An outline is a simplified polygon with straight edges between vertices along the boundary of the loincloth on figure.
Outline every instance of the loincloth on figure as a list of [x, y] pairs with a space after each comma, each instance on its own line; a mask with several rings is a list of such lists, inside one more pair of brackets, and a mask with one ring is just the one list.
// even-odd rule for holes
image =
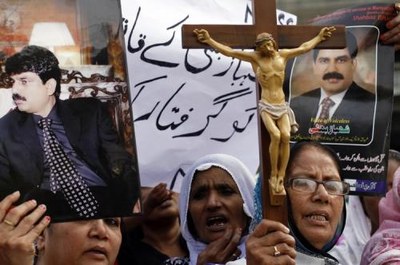
[[295, 115], [293, 111], [288, 104], [289, 103], [277, 104], [273, 104], [267, 103], [261, 100], [260, 99], [258, 106], [260, 113], [263, 111], [267, 112], [274, 120], [278, 120], [280, 118], [285, 114], [288, 114], [290, 124], [291, 128], [291, 133], [296, 133], [298, 130], [299, 126], [297, 122], [296, 123]]

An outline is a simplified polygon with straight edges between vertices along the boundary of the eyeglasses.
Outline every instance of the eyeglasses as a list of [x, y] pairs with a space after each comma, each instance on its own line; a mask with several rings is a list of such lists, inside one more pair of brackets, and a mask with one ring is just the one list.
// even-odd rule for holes
[[290, 188], [296, 191], [307, 193], [314, 193], [317, 189], [320, 183], [322, 184], [327, 192], [331, 195], [345, 195], [349, 193], [350, 187], [349, 183], [342, 181], [333, 180], [321, 181], [313, 180], [315, 179], [297, 177], [299, 178], [292, 178], [285, 182], [285, 186]]

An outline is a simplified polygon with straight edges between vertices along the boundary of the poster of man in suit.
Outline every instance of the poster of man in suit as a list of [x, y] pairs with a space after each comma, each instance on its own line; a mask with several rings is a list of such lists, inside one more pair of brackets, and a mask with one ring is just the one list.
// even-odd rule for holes
[[[376, 93], [377, 88], [375, 75], [376, 71], [376, 46], [365, 47], [367, 41], [376, 43], [379, 31], [373, 27], [347, 27], [346, 32], [347, 47], [343, 49], [314, 49], [307, 57], [299, 58], [295, 65], [290, 86], [291, 95], [290, 104], [295, 113], [297, 121], [300, 125], [299, 131], [292, 136], [295, 140], [318, 138], [321, 142], [345, 144], [367, 145], [373, 140], [375, 119]], [[330, 100], [330, 105], [324, 108], [324, 102]]]
[[[2, 104], [12, 103], [12, 108], [0, 114], [0, 200], [16, 191], [20, 192], [20, 202], [34, 200], [39, 204], [44, 204], [52, 221], [57, 222], [86, 219], [126, 216], [139, 212], [140, 181], [129, 94], [125, 71], [123, 33], [120, 25], [121, 11], [118, 2], [114, 2], [108, 6], [103, 6], [104, 10], [97, 9], [85, 12], [81, 9], [71, 9], [67, 16], [59, 21], [42, 23], [42, 15], [35, 16], [36, 12], [30, 12], [29, 24], [23, 25], [33, 30], [28, 43], [16, 43], [15, 52], [5, 57], [4, 66], [0, 70], [3, 86], [1, 91], [10, 91]], [[96, 21], [107, 31], [99, 33], [104, 35], [104, 42], [87, 35], [92, 28], [90, 20], [99, 13], [110, 14], [103, 17], [103, 21]], [[47, 0], [48, 4], [61, 13], [63, 5], [57, 0]], [[102, 51], [94, 56], [93, 49], [82, 49], [86, 45], [94, 45], [95, 41]], [[18, 7], [22, 10], [31, 8], [32, 0]], [[70, 40], [67, 44], [56, 43], [63, 37]], [[92, 58], [84, 59], [84, 50], [90, 50], [86, 57]], [[72, 63], [74, 56], [78, 58], [79, 64]], [[59, 35], [50, 33], [54, 28]], [[76, 16], [86, 18], [78, 21]], [[42, 30], [36, 31], [39, 26]]]
[[390, 141], [389, 137], [393, 100], [394, 48], [380, 42], [380, 35], [386, 31], [386, 21], [393, 13], [393, 5], [375, 4], [367, 4], [341, 9], [329, 14], [315, 18], [309, 23], [317, 25], [330, 25], [341, 24], [346, 26], [346, 47], [342, 49], [315, 49], [304, 55], [298, 57], [290, 63], [286, 70], [286, 76], [285, 89], [290, 106], [294, 111], [299, 130], [291, 136], [291, 143], [306, 140], [316, 140], [333, 148], [338, 154], [346, 181], [351, 184], [350, 193], [360, 195], [381, 195], [386, 193], [386, 183], [387, 155]]

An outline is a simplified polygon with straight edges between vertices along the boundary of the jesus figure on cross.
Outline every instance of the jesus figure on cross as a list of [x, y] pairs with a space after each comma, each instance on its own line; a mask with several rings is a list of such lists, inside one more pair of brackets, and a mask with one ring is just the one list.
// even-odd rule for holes
[[326, 40], [331, 37], [335, 27], [325, 27], [320, 30], [319, 34], [309, 41], [302, 43], [299, 47], [290, 49], [279, 49], [277, 44], [270, 33], [262, 33], [257, 36], [255, 44], [255, 51], [250, 51], [235, 50], [230, 47], [218, 42], [211, 38], [207, 30], [203, 29], [195, 29], [194, 32], [200, 42], [207, 44], [224, 55], [228, 56], [251, 63], [255, 75], [258, 82], [261, 87], [261, 96], [259, 102], [259, 109], [262, 120], [271, 138], [269, 149], [271, 169], [270, 178], [270, 184], [274, 192], [279, 194], [284, 192], [284, 178], [290, 150], [290, 133], [297, 131], [298, 125], [295, 120], [294, 114], [285, 100], [285, 95], [283, 89], [286, 63], [290, 59], [307, 52], [314, 48], [321, 42]]

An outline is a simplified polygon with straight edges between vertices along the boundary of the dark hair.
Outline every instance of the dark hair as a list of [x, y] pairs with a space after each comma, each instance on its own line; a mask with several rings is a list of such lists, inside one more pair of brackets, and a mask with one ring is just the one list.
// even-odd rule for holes
[[[317, 249], [309, 243], [307, 239], [300, 232], [294, 221], [292, 213], [292, 208], [290, 200], [286, 200], [288, 209], [288, 220], [292, 235], [295, 237], [296, 244], [296, 248], [300, 249], [306, 252], [318, 253], [324, 256], [329, 258], [334, 259], [328, 252], [336, 243], [340, 236], [343, 232], [345, 224], [346, 218], [346, 206], [343, 198], [343, 207], [340, 220], [335, 232], [333, 236], [327, 244], [321, 249]], [[334, 150], [328, 146], [322, 144], [316, 141], [308, 141], [304, 140], [298, 142], [293, 145], [290, 151], [290, 156], [286, 172], [286, 176], [288, 175], [294, 159], [296, 159], [301, 152], [309, 148], [316, 148], [322, 153], [326, 154], [331, 157], [335, 164], [338, 170], [341, 179], [343, 180], [343, 176], [340, 164], [340, 160], [338, 156]]]
[[333, 160], [338, 171], [341, 179], [343, 180], [342, 171], [341, 167], [340, 160], [336, 153], [333, 149], [326, 145], [324, 145], [316, 141], [299, 141], [291, 147], [290, 152], [290, 156], [288, 162], [286, 171], [286, 175], [288, 175], [288, 171], [291, 170], [291, 166], [293, 162], [294, 158], [295, 160], [299, 154], [300, 153], [304, 150], [308, 148], [313, 147], [317, 148], [321, 152], [326, 154]]
[[55, 79], [56, 83], [55, 96], [58, 97], [60, 93], [61, 89], [61, 71], [58, 60], [54, 54], [46, 48], [34, 45], [30, 45], [23, 48], [20, 52], [13, 55], [6, 60], [5, 66], [5, 70], [8, 75], [12, 75], [19, 74], [25, 72], [32, 72], [38, 74], [44, 84], [50, 79]]
[[[346, 48], [347, 48], [352, 59], [353, 59], [357, 56], [358, 52], [358, 47], [356, 37], [350, 31], [346, 30]], [[313, 52], [313, 59], [315, 63], [317, 56], [318, 58], [319, 50], [321, 49], [314, 49]]]

